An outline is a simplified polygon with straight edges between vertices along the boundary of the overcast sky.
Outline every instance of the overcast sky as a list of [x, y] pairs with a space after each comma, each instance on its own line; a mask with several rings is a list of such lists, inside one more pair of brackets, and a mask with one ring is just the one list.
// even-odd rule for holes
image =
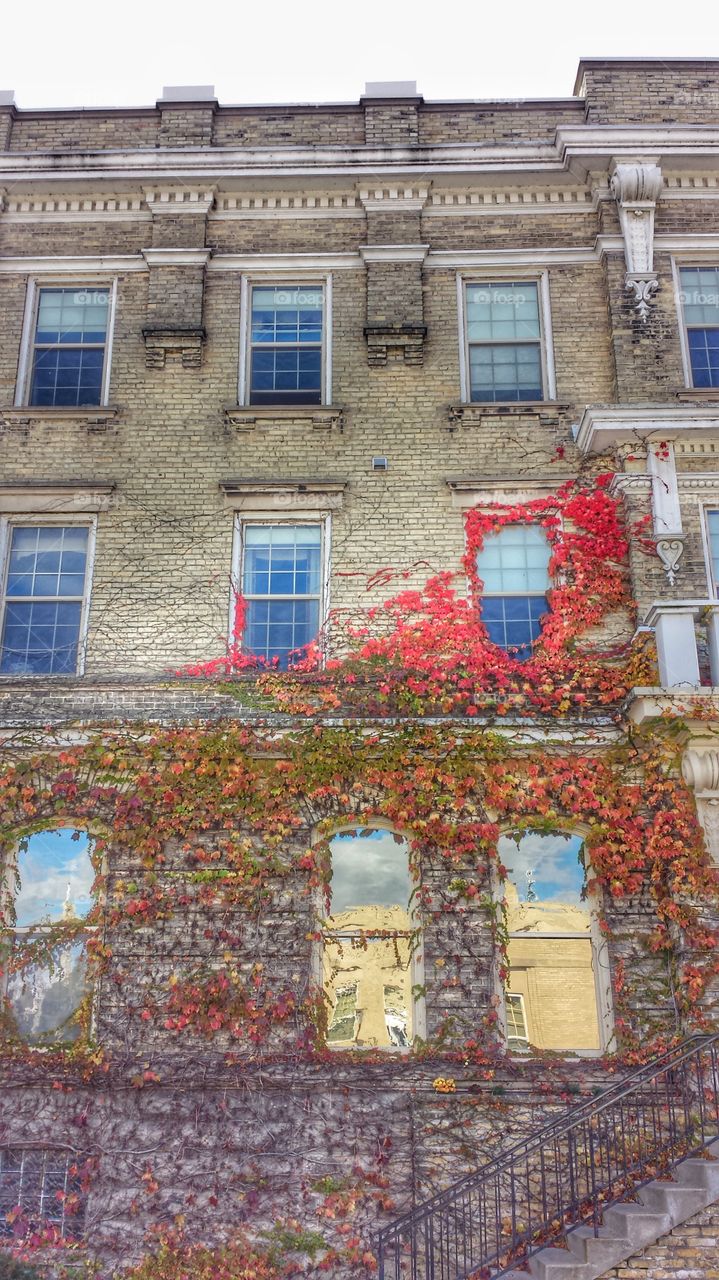
[[357, 6], [326, 0], [198, 6], [195, 0], [129, 0], [103, 5], [82, 0], [64, 6], [53, 0], [39, 0], [34, 4], [8, 3], [3, 19], [0, 89], [15, 89], [19, 107], [153, 104], [165, 84], [213, 84], [222, 103], [357, 101], [366, 80], [411, 79], [429, 100], [565, 96], [570, 94], [580, 56], [718, 56], [719, 47], [712, 7], [703, 0], [684, 0], [680, 9], [661, 0], [651, 5], [606, 0], [600, 5], [579, 4], [577, 0], [515, 0], [511, 3], [482, 3], [477, 0], [419, 0], [391, 5], [387, 0], [366, 0]]

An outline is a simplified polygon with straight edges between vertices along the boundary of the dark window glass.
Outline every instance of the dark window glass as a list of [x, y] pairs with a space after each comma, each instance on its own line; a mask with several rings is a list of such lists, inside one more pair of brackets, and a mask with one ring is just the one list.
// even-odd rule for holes
[[29, 400], [32, 405], [52, 407], [92, 406], [101, 403], [110, 293], [100, 290], [64, 289], [41, 288], [39, 294], [30, 384]]
[[9, 559], [5, 590], [0, 658], [0, 674], [72, 674], [76, 672], [86, 571], [89, 530], [83, 526], [14, 526], [11, 531]]

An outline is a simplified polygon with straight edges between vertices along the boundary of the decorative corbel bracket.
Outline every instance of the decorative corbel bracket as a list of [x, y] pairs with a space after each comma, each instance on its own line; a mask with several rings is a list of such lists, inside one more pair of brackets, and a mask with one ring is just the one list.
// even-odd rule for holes
[[624, 241], [626, 269], [625, 284], [627, 291], [632, 295], [633, 307], [642, 322], [646, 321], [658, 289], [658, 280], [653, 266], [655, 208], [663, 187], [663, 177], [659, 165], [654, 162], [638, 160], [630, 162], [617, 162], [610, 181], [610, 190], [617, 203], [621, 229]]
[[719, 866], [719, 752], [714, 745], [709, 745], [696, 740], [684, 751], [681, 768], [682, 776], [686, 784], [694, 791], [698, 817], [703, 829], [708, 850], [715, 863]]
[[32, 427], [42, 424], [53, 426], [60, 424], [81, 425], [91, 434], [107, 432], [119, 416], [120, 410], [117, 406], [77, 407], [16, 406], [8, 407], [0, 406], [0, 433], [7, 431], [21, 435], [27, 435]]
[[395, 351], [404, 356], [405, 363], [412, 365], [422, 365], [424, 357], [424, 343], [427, 331], [426, 325], [401, 324], [397, 325], [387, 324], [365, 325], [364, 332], [367, 341], [368, 363], [369, 367], [378, 367], [386, 364], [390, 352]]
[[666, 572], [670, 586], [675, 584], [677, 568], [684, 549], [684, 543], [681, 537], [659, 539], [656, 543], [656, 550]]
[[145, 343], [146, 367], [152, 369], [164, 368], [168, 357], [178, 359], [183, 368], [199, 368], [202, 363], [202, 354], [206, 333], [203, 326], [172, 327], [172, 326], [145, 326], [142, 331]]

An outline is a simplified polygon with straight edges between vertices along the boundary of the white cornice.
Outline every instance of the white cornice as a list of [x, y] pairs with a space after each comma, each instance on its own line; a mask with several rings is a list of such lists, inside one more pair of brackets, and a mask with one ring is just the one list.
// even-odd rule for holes
[[517, 249], [505, 247], [483, 250], [430, 250], [425, 264], [427, 268], [443, 269], [452, 268], [463, 269], [500, 267], [537, 269], [541, 267], [591, 264], [599, 263], [604, 253], [611, 252], [617, 253], [623, 251], [623, 242], [621, 236], [603, 236], [597, 238], [592, 245], [580, 246], [540, 247], [528, 249]]
[[186, 148], [161, 148], [115, 151], [4, 153], [0, 157], [0, 180], [13, 184], [35, 177], [60, 183], [93, 175], [104, 178], [149, 180], [162, 189], [165, 183], [203, 188], [228, 176], [239, 177], [262, 174], [264, 179], [307, 175], [350, 174], [367, 188], [391, 182], [411, 185], [419, 171], [426, 185], [437, 173], [565, 173], [607, 169], [612, 161], [647, 156], [669, 168], [669, 157], [685, 163], [695, 157], [694, 171], [701, 161], [719, 162], [719, 129], [712, 126], [679, 125], [627, 126], [560, 123], [552, 143], [541, 144], [490, 146], [474, 144], [416, 147], [352, 147]]
[[209, 272], [221, 270], [251, 272], [259, 272], [324, 273], [338, 270], [361, 269], [363, 264], [359, 253], [348, 252], [322, 253], [220, 254], [215, 254], [208, 264]]
[[[425, 269], [472, 271], [501, 269], [510, 272], [600, 263], [605, 255], [623, 253], [623, 241], [620, 235], [598, 236], [591, 244], [524, 248], [503, 247], [472, 250], [428, 250], [425, 245], [395, 246], [365, 246], [358, 252], [296, 253], [213, 253], [207, 249], [147, 249], [138, 254], [108, 255], [9, 256], [0, 258], [0, 273], [33, 274], [123, 273], [146, 270], [151, 255], [154, 264], [175, 262], [179, 265], [206, 263], [208, 271], [279, 272], [321, 272], [362, 269], [365, 261], [423, 261]], [[693, 257], [719, 257], [719, 234], [656, 235], [655, 246], [658, 251]]]
[[140, 253], [127, 255], [47, 256], [16, 256], [0, 257], [0, 273], [39, 274], [63, 274], [75, 277], [79, 274], [119, 273], [146, 271], [147, 266]]
[[617, 406], [607, 405], [591, 405], [586, 408], [578, 425], [574, 429], [576, 444], [583, 454], [595, 454], [617, 444], [643, 440], [649, 437], [671, 441], [677, 436], [699, 437], [710, 433], [719, 434], [719, 406], [687, 405], [648, 405], [638, 404]]
[[408, 262], [423, 263], [430, 247], [426, 244], [398, 245], [389, 244], [387, 245], [363, 245], [358, 249], [364, 263], [389, 262], [393, 263]]
[[207, 264], [212, 254], [212, 250], [208, 248], [186, 248], [151, 247], [142, 249], [142, 255], [149, 267], [160, 266], [203, 266]]

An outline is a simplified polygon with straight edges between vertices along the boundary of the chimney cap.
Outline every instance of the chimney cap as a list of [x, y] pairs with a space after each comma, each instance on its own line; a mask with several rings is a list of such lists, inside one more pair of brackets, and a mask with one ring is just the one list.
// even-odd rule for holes
[[411, 98], [419, 96], [416, 81], [393, 80], [395, 81], [378, 81], [366, 82], [363, 96], [367, 98], [389, 98], [393, 97], [404, 98]]
[[0, 106], [15, 106], [15, 90], [10, 89], [8, 90], [0, 90]]
[[158, 101], [167, 103], [171, 102], [215, 101], [215, 85], [173, 85], [163, 87], [162, 96]]

